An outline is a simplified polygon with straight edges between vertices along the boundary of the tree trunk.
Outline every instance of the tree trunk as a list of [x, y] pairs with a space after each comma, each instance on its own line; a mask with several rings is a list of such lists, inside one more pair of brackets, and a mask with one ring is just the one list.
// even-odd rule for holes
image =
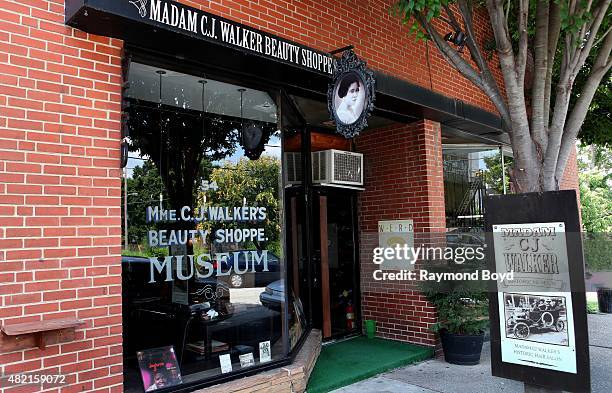
[[[573, 150], [577, 134], [602, 78], [611, 69], [612, 34], [609, 29], [597, 35], [612, 0], [562, 3], [545, 0], [537, 0], [535, 10], [535, 35], [531, 43], [529, 38], [530, 4], [529, 0], [520, 0], [511, 6], [516, 13], [516, 29], [512, 33], [518, 35], [518, 45], [512, 40], [511, 26], [508, 22], [511, 3], [505, 0], [486, 0], [486, 3], [505, 89], [505, 98], [479, 48], [474, 34], [472, 9], [474, 2], [466, 0], [458, 0], [457, 5], [462, 21], [457, 18], [455, 8], [447, 4], [440, 5], [449, 18], [439, 18], [455, 30], [465, 30], [467, 47], [474, 63], [468, 62], [456, 48], [451, 47], [423, 9], [408, 4], [408, 0], [400, 0], [397, 6], [405, 24], [413, 18], [433, 41], [445, 60], [489, 97], [501, 115], [504, 131], [508, 132], [514, 154], [514, 163], [510, 174], [514, 191], [519, 193], [557, 190], [569, 156]], [[570, 100], [576, 76], [583, 66], [593, 47], [598, 49], [597, 59], [581, 92], [576, 92], [577, 102], [570, 109]], [[531, 44], [533, 52], [534, 62], [533, 86], [530, 92], [525, 86], [525, 76]], [[580, 19], [588, 15], [575, 30], [561, 30], [563, 12], [567, 17]], [[556, 54], [562, 55], [558, 81], [554, 84], [553, 71]], [[530, 106], [526, 101], [526, 94], [530, 94]]]

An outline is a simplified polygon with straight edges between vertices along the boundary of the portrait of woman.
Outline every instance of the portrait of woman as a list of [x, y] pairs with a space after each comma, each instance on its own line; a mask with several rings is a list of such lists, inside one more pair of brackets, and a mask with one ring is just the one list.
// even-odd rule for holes
[[365, 90], [361, 79], [357, 73], [351, 72], [344, 76], [337, 84], [335, 96], [335, 111], [338, 120], [345, 124], [351, 124], [358, 120], [363, 111], [365, 98]]
[[137, 352], [137, 357], [145, 392], [149, 392], [171, 386], [182, 384], [182, 379], [173, 345], [168, 347], [154, 348]]

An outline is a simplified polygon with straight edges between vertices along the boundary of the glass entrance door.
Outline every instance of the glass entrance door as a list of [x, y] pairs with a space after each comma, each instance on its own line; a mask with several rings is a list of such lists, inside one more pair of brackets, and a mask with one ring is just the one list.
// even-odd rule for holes
[[[287, 251], [287, 276], [290, 283], [289, 293], [301, 302], [294, 308], [302, 310], [308, 326], [322, 330], [325, 340], [356, 332], [360, 326], [359, 301], [358, 251], [356, 209], [357, 191], [348, 189], [313, 184], [312, 179], [310, 152], [329, 149], [350, 150], [350, 142], [330, 132], [316, 131], [307, 126], [299, 127], [299, 120], [287, 119], [286, 124], [292, 125], [293, 133], [286, 129], [284, 142], [285, 182], [285, 216], [287, 221], [285, 242]], [[283, 105], [284, 114], [290, 113], [291, 105]]]
[[313, 237], [317, 246], [314, 259], [315, 285], [313, 292], [315, 300], [320, 306], [320, 325], [325, 339], [341, 336], [356, 332], [359, 326], [359, 286], [357, 244], [356, 209], [356, 191], [323, 187], [316, 187], [314, 193], [313, 204], [314, 210], [313, 219], [314, 223], [313, 228], [316, 233]]

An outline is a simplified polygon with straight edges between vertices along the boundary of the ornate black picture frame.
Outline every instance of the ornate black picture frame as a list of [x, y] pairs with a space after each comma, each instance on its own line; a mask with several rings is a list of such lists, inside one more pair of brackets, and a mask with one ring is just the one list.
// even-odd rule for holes
[[260, 158], [265, 149], [265, 145], [269, 142], [271, 136], [274, 132], [275, 128], [268, 125], [257, 124], [256, 122], [251, 121], [248, 123], [243, 125], [241, 131], [241, 145], [244, 150], [245, 156], [252, 160], [256, 160]]
[[[374, 108], [375, 98], [375, 82], [374, 73], [367, 67], [367, 63], [361, 59], [351, 50], [346, 50], [340, 58], [334, 61], [333, 81], [328, 88], [328, 108], [331, 119], [335, 122], [337, 131], [347, 139], [357, 136], [368, 125], [367, 121]], [[351, 101], [349, 94], [353, 94], [352, 99], [356, 104], [352, 107], [344, 101]]]

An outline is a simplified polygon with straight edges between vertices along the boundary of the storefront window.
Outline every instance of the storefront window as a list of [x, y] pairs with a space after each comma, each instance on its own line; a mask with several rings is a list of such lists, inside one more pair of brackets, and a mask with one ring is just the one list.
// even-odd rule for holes
[[128, 87], [124, 96], [128, 115], [127, 127], [131, 142], [124, 189], [127, 230], [123, 261], [125, 391], [142, 391], [205, 380], [224, 374], [242, 371], [285, 358], [290, 349], [289, 330], [306, 330], [291, 294], [286, 294], [283, 236], [282, 149], [274, 93], [132, 62], [129, 70]]
[[[484, 228], [483, 217], [484, 213], [483, 198], [487, 195], [503, 194], [509, 192], [507, 170], [511, 158], [509, 152], [495, 145], [473, 144], [465, 143], [443, 145], [445, 202], [447, 223], [447, 229], [472, 229], [479, 230]], [[502, 151], [504, 155], [504, 160], [502, 160]]]

